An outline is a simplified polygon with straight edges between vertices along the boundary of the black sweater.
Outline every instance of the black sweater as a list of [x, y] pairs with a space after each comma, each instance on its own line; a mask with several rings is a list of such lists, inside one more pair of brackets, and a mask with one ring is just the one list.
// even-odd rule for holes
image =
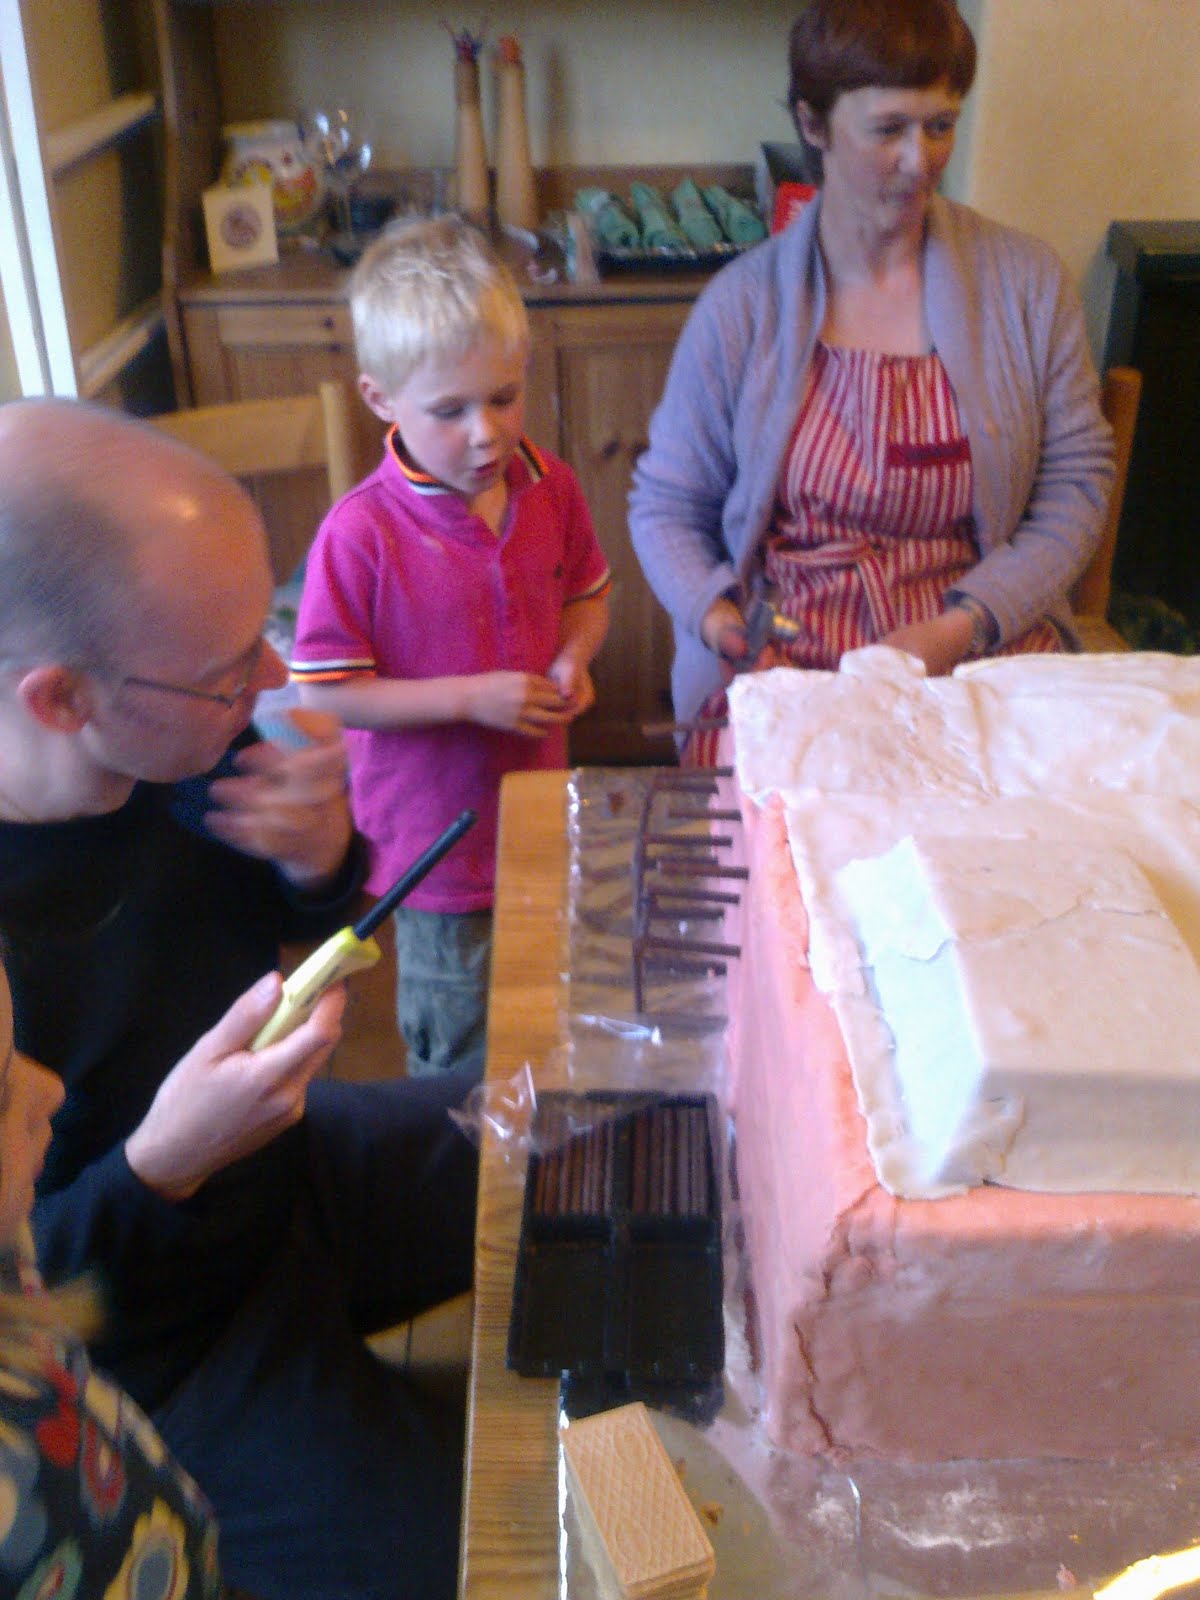
[[189, 1202], [171, 1205], [146, 1188], [130, 1171], [122, 1148], [172, 1066], [256, 978], [277, 965], [280, 940], [318, 938], [348, 920], [363, 877], [364, 855], [357, 840], [333, 894], [317, 903], [292, 890], [272, 866], [230, 850], [203, 831], [207, 779], [169, 787], [141, 784], [117, 812], [57, 824], [0, 824], [0, 922], [13, 991], [17, 1046], [60, 1074], [67, 1088], [33, 1214], [39, 1261], [49, 1283], [92, 1270], [98, 1274], [109, 1303], [108, 1329], [96, 1355], [148, 1408], [158, 1404], [208, 1346], [280, 1242], [291, 1221], [303, 1157], [303, 1124], [210, 1180]]

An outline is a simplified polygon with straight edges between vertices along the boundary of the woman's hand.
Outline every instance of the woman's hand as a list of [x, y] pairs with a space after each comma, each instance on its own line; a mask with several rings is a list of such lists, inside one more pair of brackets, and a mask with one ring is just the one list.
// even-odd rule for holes
[[700, 625], [700, 636], [707, 647], [722, 660], [723, 668], [729, 663], [742, 661], [747, 654], [748, 644], [745, 621], [737, 605], [726, 597], [720, 597], [711, 604]]
[[966, 657], [972, 639], [972, 621], [968, 612], [960, 607], [950, 607], [940, 615], [925, 622], [905, 625], [894, 630], [878, 642], [911, 655], [922, 661], [929, 676], [939, 676], [947, 674]]
[[[712, 603], [701, 622], [700, 635], [707, 647], [718, 657], [723, 683], [728, 687], [738, 670], [743, 670], [749, 648], [745, 619], [736, 604], [722, 596]], [[776, 647], [768, 642], [758, 654], [750, 669], [756, 671], [765, 671], [783, 663], [784, 659]]]

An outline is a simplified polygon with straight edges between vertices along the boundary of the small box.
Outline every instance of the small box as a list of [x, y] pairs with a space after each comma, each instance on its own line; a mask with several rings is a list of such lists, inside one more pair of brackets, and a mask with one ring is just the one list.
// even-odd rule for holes
[[769, 141], [761, 144], [761, 154], [756, 167], [756, 192], [762, 216], [770, 219], [770, 233], [775, 234], [783, 230], [815, 196], [821, 179], [820, 161], [816, 153], [799, 141], [790, 143]]
[[809, 184], [784, 180], [776, 188], [772, 210], [771, 233], [775, 234], [784, 230], [817, 194], [817, 188]]
[[564, 1376], [573, 1414], [624, 1398], [641, 1398], [701, 1415], [719, 1401], [724, 1359], [720, 1186], [712, 1145], [717, 1109], [712, 1096], [602, 1092], [588, 1094], [550, 1093], [540, 1095], [535, 1130], [540, 1146], [530, 1158], [508, 1346], [508, 1365], [525, 1376]]
[[238, 268], [275, 263], [279, 259], [272, 188], [269, 184], [249, 184], [235, 187], [216, 185], [204, 190], [203, 203], [210, 267], [214, 274]]
[[572, 1423], [560, 1436], [584, 1534], [605, 1595], [622, 1600], [703, 1600], [716, 1567], [714, 1550], [643, 1404], [634, 1403]]

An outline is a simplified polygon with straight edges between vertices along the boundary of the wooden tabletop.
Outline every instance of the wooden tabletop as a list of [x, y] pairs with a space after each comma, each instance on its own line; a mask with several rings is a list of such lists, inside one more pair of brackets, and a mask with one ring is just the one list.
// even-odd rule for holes
[[[521, 1378], [506, 1368], [506, 1348], [523, 1194], [524, 1164], [507, 1165], [497, 1140], [486, 1134], [482, 1147], [460, 1584], [462, 1600], [556, 1600], [558, 1561], [557, 1458], [557, 1381]], [[509, 774], [502, 785], [495, 920], [488, 1030], [488, 1082], [507, 1082], [529, 1061], [538, 1087], [555, 1087], [554, 1063], [546, 1059], [564, 1036], [568, 939], [566, 913], [567, 842], [565, 824], [566, 772]]]
[[[482, 1153], [476, 1252], [475, 1314], [472, 1342], [460, 1580], [460, 1600], [557, 1600], [559, 1558], [557, 1380], [524, 1379], [506, 1369], [506, 1348], [523, 1194], [524, 1164], [507, 1165], [496, 1139], [485, 1135]], [[566, 800], [567, 772], [510, 774], [502, 785], [497, 890], [488, 1033], [488, 1082], [505, 1083], [528, 1061], [539, 1089], [564, 1086], [553, 1051], [565, 1037], [566, 973], [568, 957]], [[1053, 1600], [1057, 1590], [1010, 1596], [1010, 1600]]]

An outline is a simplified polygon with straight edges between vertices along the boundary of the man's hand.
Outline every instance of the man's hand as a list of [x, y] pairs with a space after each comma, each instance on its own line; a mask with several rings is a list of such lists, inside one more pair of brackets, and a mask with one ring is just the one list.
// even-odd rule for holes
[[340, 1038], [345, 989], [339, 984], [326, 991], [307, 1020], [285, 1039], [254, 1053], [247, 1046], [275, 1010], [283, 990], [279, 973], [265, 977], [238, 999], [222, 1019], [174, 1067], [160, 1087], [144, 1119], [125, 1144], [129, 1167], [149, 1188], [171, 1201], [187, 1199], [218, 1171], [262, 1147], [303, 1116], [308, 1083], [324, 1067]]
[[336, 875], [345, 857], [353, 830], [347, 794], [347, 760], [339, 722], [327, 713], [300, 708], [289, 715], [310, 743], [297, 750], [265, 741], [240, 750], [235, 759], [237, 775], [216, 780], [209, 789], [216, 806], [205, 818], [210, 831], [224, 842], [248, 854], [273, 860], [293, 883], [302, 888], [316, 888]]
[[463, 681], [468, 720], [481, 725], [514, 732], [530, 737], [542, 738], [554, 728], [570, 720], [571, 716], [558, 685], [542, 675], [513, 671], [497, 671], [473, 676]]

